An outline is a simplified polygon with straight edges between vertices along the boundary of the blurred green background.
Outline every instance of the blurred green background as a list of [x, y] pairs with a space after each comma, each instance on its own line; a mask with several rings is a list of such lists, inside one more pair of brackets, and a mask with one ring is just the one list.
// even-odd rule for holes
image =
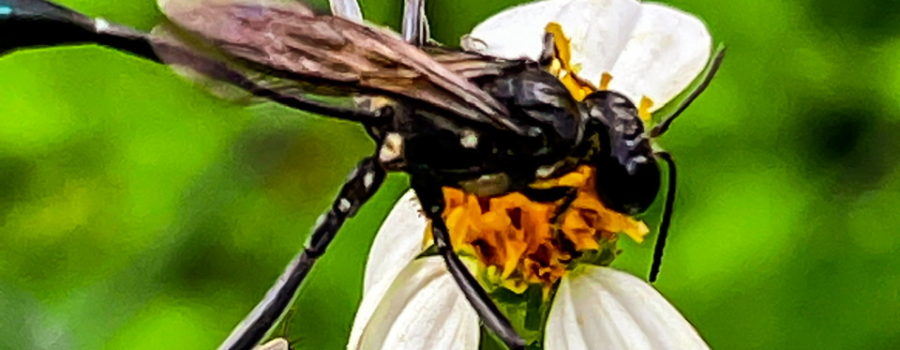
[[[102, 48], [86, 46], [21, 52], [0, 58], [0, 311], [0, 349], [203, 349], [215, 347], [257, 301], [304, 241], [308, 231], [357, 159], [370, 153], [373, 146], [359, 127], [269, 105], [246, 107], [221, 101], [173, 74], [169, 69]], [[729, 54], [715, 83], [660, 142], [678, 158], [681, 180], [671, 239], [658, 288], [691, 320], [714, 349], [900, 349], [900, 141], [900, 3], [877, 1], [741, 1], [685, 0], [666, 2], [704, 18], [717, 41], [727, 42]], [[292, 339], [302, 349], [343, 349], [360, 295], [364, 259], [377, 226], [406, 185], [406, 178], [394, 174], [372, 203], [347, 225], [302, 291]], [[434, 1], [428, 7], [436, 39], [451, 44], [483, 18], [517, 1]], [[151, 0], [68, 0], [61, 4], [146, 30], [162, 19]], [[400, 1], [362, 1], [369, 20], [397, 28]], [[617, 266], [644, 276], [652, 247], [628, 244]], [[659, 203], [646, 216], [651, 225], [658, 223]]]

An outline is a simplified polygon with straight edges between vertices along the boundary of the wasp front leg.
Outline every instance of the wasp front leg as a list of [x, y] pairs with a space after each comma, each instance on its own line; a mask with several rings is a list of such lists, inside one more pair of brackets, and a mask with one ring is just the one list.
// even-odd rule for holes
[[441, 186], [421, 176], [414, 175], [412, 181], [414, 190], [419, 199], [426, 216], [431, 222], [434, 242], [439, 253], [443, 258], [450, 273], [471, 305], [476, 311], [483, 323], [492, 331], [511, 349], [524, 349], [525, 341], [512, 326], [508, 319], [503, 315], [484, 289], [477, 281], [456, 254], [452, 246], [449, 232], [442, 217], [445, 205]]
[[317, 260], [325, 251], [347, 218], [352, 216], [366, 203], [382, 184], [386, 172], [374, 158], [367, 158], [360, 162], [348, 178], [328, 211], [320, 217], [305, 247], [290, 263], [262, 300], [235, 329], [218, 349], [237, 350], [250, 349], [260, 341], [285, 311], [297, 290]]
[[0, 33], [28, 33], [23, 35], [4, 36], [0, 43], [0, 56], [20, 50], [32, 48], [88, 44], [102, 45], [158, 63], [172, 64], [188, 68], [205, 77], [235, 86], [256, 96], [270, 100], [292, 108], [344, 120], [360, 122], [371, 122], [379, 116], [363, 110], [334, 106], [301, 95], [284, 93], [268, 87], [253, 79], [244, 72], [226, 63], [189, 48], [182, 43], [169, 38], [160, 37], [100, 18], [94, 18], [48, 1], [40, 0], [17, 0], [8, 2], [7, 6], [0, 9], [10, 12], [0, 16]]
[[550, 218], [550, 222], [554, 224], [557, 229], [561, 224], [560, 220], [578, 196], [578, 188], [572, 187], [558, 186], [560, 187], [542, 188], [542, 189], [527, 187], [520, 192], [533, 202], [548, 203], [552, 203], [556, 204], [555, 208]]

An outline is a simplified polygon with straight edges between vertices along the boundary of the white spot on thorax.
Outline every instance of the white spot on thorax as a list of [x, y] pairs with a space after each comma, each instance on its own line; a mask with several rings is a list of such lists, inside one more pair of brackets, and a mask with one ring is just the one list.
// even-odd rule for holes
[[634, 156], [636, 157], [632, 158], [632, 162], [637, 163], [646, 163], [648, 162], [648, 158], [642, 155], [638, 155], [640, 156]]
[[552, 165], [548, 165], [540, 166], [536, 171], [535, 175], [539, 178], [546, 178], [550, 176], [555, 172], [557, 168], [557, 167], [556, 163]]
[[460, 144], [466, 148], [473, 149], [477, 147], [479, 142], [479, 138], [478, 134], [474, 131], [470, 129], [464, 129], [460, 138]]
[[639, 135], [633, 139], [626, 139], [625, 142], [626, 146], [631, 147], [633, 147], [639, 144], [644, 141], [645, 137], [643, 135]]
[[640, 155], [632, 158], [627, 162], [626, 167], [627, 171], [630, 172], [634, 172], [638, 166], [642, 165], [649, 162], [648, 158], [642, 155]]
[[383, 163], [387, 163], [393, 161], [397, 159], [401, 156], [403, 149], [403, 139], [401, 135], [397, 133], [391, 133], [387, 134], [379, 152], [379, 160]]

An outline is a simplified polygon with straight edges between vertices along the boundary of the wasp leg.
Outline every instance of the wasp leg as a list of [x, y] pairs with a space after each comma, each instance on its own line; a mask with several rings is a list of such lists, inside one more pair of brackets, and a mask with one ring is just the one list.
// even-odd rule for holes
[[569, 188], [569, 191], [567, 191], [565, 196], [562, 200], [562, 202], [558, 205], [554, 211], [551, 221], [557, 228], [560, 227], [560, 219], [564, 213], [568, 210], [577, 197], [578, 192], [578, 188]]
[[716, 51], [706, 70], [706, 72], [698, 86], [684, 99], [676, 110], [668, 116], [664, 117], [656, 126], [649, 131], [650, 137], [657, 137], [665, 133], [671, 124], [681, 113], [685, 111], [688, 107], [709, 85], [716, 74], [724, 58], [725, 50], [725, 46], [719, 46]]
[[520, 192], [532, 201], [544, 203], [552, 203], [569, 197], [577, 193], [577, 188], [572, 187], [558, 186], [560, 187], [540, 188], [533, 188], [527, 187], [521, 190]]
[[654, 250], [653, 259], [649, 275], [649, 281], [654, 283], [657, 279], [659, 274], [668, 233], [674, 208], [674, 204], [676, 191], [677, 176], [676, 165], [671, 155], [668, 152], [660, 151], [655, 153], [656, 157], [663, 160], [667, 163], [667, 171], [668, 175], [667, 188], [663, 215], [660, 226], [656, 244]]
[[95, 43], [131, 53], [137, 56], [155, 61], [159, 61], [147, 34], [126, 26], [110, 22], [100, 18], [93, 18], [54, 3], [42, 0], [12, 0], [3, 2], [0, 6], [6, 12], [0, 18], [0, 33], [17, 33], [17, 35], [6, 35], [0, 43], [0, 55], [24, 48]]
[[358, 164], [345, 183], [328, 211], [320, 217], [305, 247], [289, 264], [273, 286], [269, 290], [264, 297], [235, 329], [219, 348], [221, 350], [239, 350], [250, 349], [262, 339], [286, 309], [298, 288], [318, 258], [322, 255], [347, 218], [353, 216], [362, 205], [377, 191], [385, 178], [385, 171], [374, 158], [367, 158]]
[[485, 325], [492, 331], [511, 349], [524, 349], [525, 343], [523, 339], [512, 326], [507, 318], [503, 315], [484, 289], [475, 279], [453, 250], [448, 230], [442, 216], [445, 204], [440, 186], [430, 181], [422, 181], [421, 177], [413, 176], [413, 188], [421, 203], [427, 218], [431, 220], [433, 236], [436, 247], [443, 258], [451, 274], [470, 304], [474, 308]]
[[401, 31], [403, 39], [409, 43], [419, 47], [427, 45], [430, 36], [430, 31], [425, 11], [425, 0], [405, 0], [404, 5], [404, 12]]
[[358, 22], [362, 23], [363, 17], [357, 0], [329, 0], [330, 6], [333, 15]]
[[567, 211], [576, 198], [578, 193], [578, 189], [574, 187], [564, 187], [560, 186], [543, 189], [527, 188], [521, 191], [521, 193], [533, 201], [545, 203], [554, 203], [559, 202], [554, 211], [550, 219], [550, 221], [558, 226], [560, 217]]
[[67, 8], [42, 0], [11, 0], [11, 14], [0, 16], [0, 33], [29, 33], [25, 35], [15, 35], [0, 41], [0, 55], [26, 48], [86, 44], [97, 44], [132, 54], [150, 61], [182, 65], [210, 78], [241, 88], [256, 96], [293, 108], [344, 120], [367, 123], [378, 120], [379, 114], [357, 109], [337, 107], [300, 96], [285, 94], [261, 85], [241, 72], [224, 63], [193, 51], [179, 44], [168, 41], [120, 24], [107, 21], [101, 18], [92, 18]]

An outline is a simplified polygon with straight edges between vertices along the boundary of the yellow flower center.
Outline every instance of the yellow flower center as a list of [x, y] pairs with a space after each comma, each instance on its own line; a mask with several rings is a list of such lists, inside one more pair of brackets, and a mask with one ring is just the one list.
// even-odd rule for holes
[[615, 242], [617, 233], [624, 233], [640, 243], [649, 230], [645, 224], [630, 217], [605, 208], [597, 197], [593, 179], [594, 169], [588, 166], [581, 166], [575, 171], [559, 178], [546, 181], [539, 185], [548, 187], [561, 186], [577, 188], [577, 195], [572, 203], [564, 210], [560, 210], [561, 203], [541, 203], [532, 201], [518, 192], [491, 198], [482, 198], [448, 186], [443, 189], [446, 205], [443, 216], [449, 229], [453, 245], [458, 253], [476, 258], [482, 264], [481, 279], [519, 293], [524, 292], [530, 284], [541, 284], [546, 291], [560, 279], [572, 261], [586, 252], [601, 250], [604, 244]]

